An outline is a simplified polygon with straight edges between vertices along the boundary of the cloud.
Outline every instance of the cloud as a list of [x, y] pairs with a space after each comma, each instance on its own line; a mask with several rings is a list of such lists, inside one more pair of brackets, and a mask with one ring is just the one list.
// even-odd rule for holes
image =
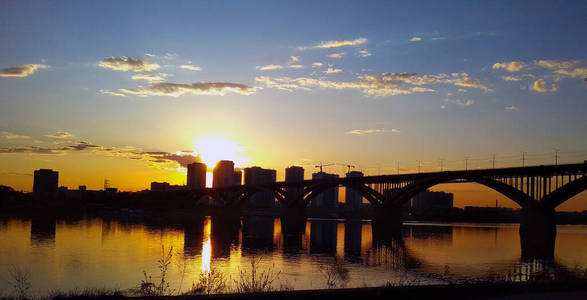
[[55, 132], [57, 133], [46, 135], [44, 136], [55, 139], [68, 139], [73, 137], [73, 135], [67, 132]]
[[338, 40], [324, 41], [313, 47], [315, 48], [336, 48], [346, 46], [354, 46], [364, 44], [368, 41], [366, 38], [357, 38], [359, 39], [351, 40]]
[[159, 74], [136, 74], [131, 77], [134, 80], [145, 80], [151, 82], [155, 82], [164, 81], [167, 76], [167, 74], [161, 73]]
[[562, 69], [556, 70], [555, 73], [559, 75], [572, 77], [574, 78], [578, 77], [579, 78], [587, 78], [587, 67], [579, 67], [581, 68], [576, 68], [568, 70]]
[[493, 69], [504, 69], [508, 71], [509, 72], [515, 72], [519, 71], [525, 66], [524, 63], [516, 61], [511, 61], [513, 62], [508, 62], [496, 63], [493, 65]]
[[4, 138], [5, 139], [30, 139], [31, 137], [29, 136], [21, 135], [8, 132], [3, 131], [5, 132], [0, 132], [0, 137]]
[[291, 92], [291, 91], [296, 90], [304, 90], [309, 91], [309, 88], [303, 87], [298, 84], [294, 83], [296, 79], [292, 79], [287, 77], [277, 78], [273, 78], [262, 76], [260, 77], [256, 77], [255, 80], [256, 82], [263, 83], [268, 88], [274, 88]]
[[413, 42], [417, 42], [423, 40], [419, 37], [413, 37], [408, 41]]
[[381, 133], [384, 131], [380, 129], [364, 129], [366, 130], [358, 129], [354, 129], [356, 130], [352, 130], [345, 132], [345, 134], [358, 135], [363, 135], [372, 134]]
[[333, 53], [326, 56], [326, 57], [334, 59], [339, 59], [343, 57], [346, 53], [342, 52], [340, 53]]
[[339, 73], [342, 72], [342, 69], [338, 69], [328, 68], [327, 70], [322, 73], [329, 74]]
[[288, 64], [297, 64], [295, 63], [299, 62], [299, 57], [294, 56], [290, 56], [290, 60]]
[[121, 97], [126, 97], [126, 95], [119, 93], [114, 92], [107, 90], [100, 90], [99, 92], [102, 94], [107, 95]]
[[570, 60], [566, 61], [560, 60], [539, 60], [537, 64], [542, 67], [549, 69], [564, 69], [569, 68], [576, 65], [580, 63], [580, 61], [578, 60]]
[[18, 77], [20, 78], [27, 77], [34, 74], [36, 70], [49, 68], [49, 66], [41, 64], [23, 64], [25, 65], [14, 66], [16, 67], [11, 67], [3, 69], [0, 69], [0, 77]]
[[125, 57], [117, 58], [113, 57], [105, 58], [98, 63], [100, 67], [106, 68], [118, 71], [148, 72], [156, 70], [161, 67], [157, 64], [152, 64], [148, 63], [142, 59], [134, 59], [130, 57]]
[[182, 65], [178, 67], [181, 69], [183, 69], [193, 71], [201, 71], [202, 69], [202, 68], [198, 66], [186, 65]]
[[305, 67], [303, 65], [295, 64], [293, 65], [289, 65], [288, 68], [296, 69], [300, 69]]
[[513, 106], [507, 106], [506, 105], [505, 110], [513, 111], [518, 110], [518, 107], [516, 106], [511, 105]]
[[283, 66], [279, 65], [269, 64], [271, 65], [262, 66], [258, 66], [257, 69], [260, 69], [262, 71], [272, 70], [283, 69]]
[[368, 50], [360, 50], [358, 53], [359, 56], [362, 57], [368, 57], [372, 55]]
[[502, 80], [507, 81], [520, 81], [521, 79], [521, 78], [513, 76], [501, 76]]
[[475, 103], [475, 100], [471, 99], [467, 100], [455, 99], [451, 98], [447, 98], [443, 100], [443, 105], [441, 105], [441, 109], [442, 107], [443, 109], [451, 105], [462, 107], [466, 107], [471, 106]]
[[446, 81], [447, 83], [451, 83], [455, 85], [456, 86], [472, 88], [480, 89], [484, 91], [485, 92], [490, 92], [491, 90], [481, 83], [478, 79], [474, 79], [470, 78], [467, 75], [457, 79], [451, 79]]
[[323, 66], [323, 63], [319, 62], [313, 62], [312, 65], [313, 68], [319, 68]]
[[224, 95], [229, 92], [247, 95], [254, 93], [259, 87], [253, 87], [242, 84], [225, 82], [204, 82], [189, 84], [182, 84], [163, 82], [151, 84], [148, 88], [142, 89], [120, 89], [119, 91], [123, 93], [141, 96], [172, 96], [176, 97], [188, 93], [196, 95]]
[[539, 79], [535, 81], [530, 87], [531, 90], [541, 93], [551, 92], [555, 92], [559, 89], [558, 88], [556, 85], [552, 84], [550, 89], [547, 88], [544, 80], [543, 79]]
[[387, 130], [383, 129], [353, 129], [355, 130], [351, 130], [344, 133], [346, 134], [353, 135], [363, 135], [376, 134], [385, 133], [387, 132], [394, 133], [396, 134], [401, 132], [400, 130], [396, 129]]

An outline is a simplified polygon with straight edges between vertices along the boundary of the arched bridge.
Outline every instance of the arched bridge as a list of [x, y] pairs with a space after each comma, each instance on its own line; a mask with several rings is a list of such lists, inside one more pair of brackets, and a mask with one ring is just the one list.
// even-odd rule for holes
[[545, 209], [553, 209], [569, 199], [587, 189], [587, 163], [575, 164], [523, 167], [460, 171], [454, 171], [393, 175], [386, 175], [301, 181], [297, 182], [280, 182], [265, 184], [244, 185], [218, 188], [209, 188], [184, 192], [197, 199], [203, 196], [210, 196], [226, 206], [244, 206], [252, 195], [259, 192], [273, 193], [283, 207], [304, 207], [308, 204], [319, 194], [331, 188], [342, 186], [356, 190], [374, 206], [393, 209], [399, 207], [419, 193], [435, 185], [446, 183], [471, 182], [486, 186], [506, 196], [523, 208], [538, 207]]

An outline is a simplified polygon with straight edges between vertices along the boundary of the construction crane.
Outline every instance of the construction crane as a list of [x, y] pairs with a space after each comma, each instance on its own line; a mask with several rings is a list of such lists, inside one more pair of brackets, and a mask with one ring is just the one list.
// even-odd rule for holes
[[319, 168], [321, 173], [322, 171], [323, 173], [323, 167], [325, 167], [335, 165], [334, 163], [324, 165], [321, 161], [320, 164], [315, 166], [315, 168]]

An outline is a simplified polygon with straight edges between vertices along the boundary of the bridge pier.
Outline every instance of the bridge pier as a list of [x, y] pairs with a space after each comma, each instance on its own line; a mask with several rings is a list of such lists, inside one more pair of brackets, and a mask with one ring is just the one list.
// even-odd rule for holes
[[401, 238], [402, 224], [404, 219], [401, 212], [401, 208], [393, 206], [395, 207], [385, 207], [377, 212], [372, 221], [372, 227], [373, 235], [374, 239], [383, 241]]
[[554, 254], [556, 235], [557, 231], [555, 218], [554, 209], [534, 205], [522, 208], [522, 212], [519, 230], [521, 246], [521, 254], [522, 260], [535, 259], [539, 259], [550, 260], [554, 259]]
[[306, 214], [304, 206], [296, 207], [298, 206], [292, 206], [290, 207], [282, 207], [281, 210], [280, 220], [281, 224], [281, 230], [284, 238], [293, 237], [300, 237], [305, 232], [306, 222]]

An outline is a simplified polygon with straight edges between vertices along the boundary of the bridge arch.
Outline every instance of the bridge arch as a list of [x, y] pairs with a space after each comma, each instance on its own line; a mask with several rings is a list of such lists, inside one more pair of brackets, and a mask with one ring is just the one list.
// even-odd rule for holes
[[451, 176], [444, 176], [442, 177], [434, 178], [416, 181], [406, 186], [393, 194], [386, 204], [391, 205], [395, 207], [399, 207], [421, 192], [436, 185], [446, 183], [452, 183], [465, 182], [471, 182], [480, 184], [496, 191], [502, 194], [523, 208], [535, 204], [535, 201], [529, 196], [523, 192], [507, 184], [485, 177], [473, 177]]

